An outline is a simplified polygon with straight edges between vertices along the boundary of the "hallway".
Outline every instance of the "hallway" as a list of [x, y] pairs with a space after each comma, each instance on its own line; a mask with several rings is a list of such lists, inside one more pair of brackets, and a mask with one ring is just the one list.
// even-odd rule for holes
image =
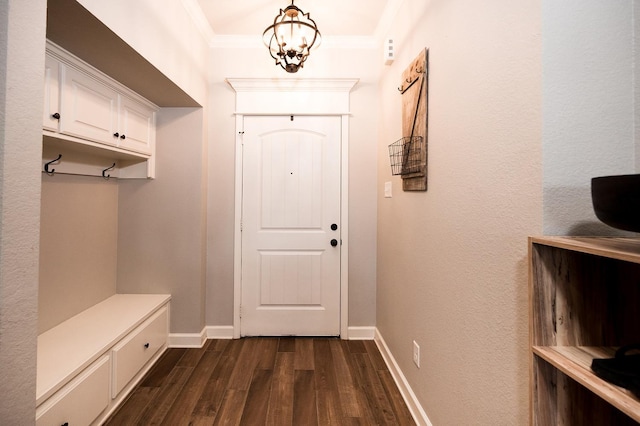
[[415, 424], [378, 350], [374, 341], [347, 341], [336, 338], [246, 338], [237, 340], [208, 340], [201, 349], [170, 348], [131, 393], [129, 399], [107, 420], [106, 425], [158, 424], [175, 425], [216, 425], [220, 424], [267, 425], [409, 425]]

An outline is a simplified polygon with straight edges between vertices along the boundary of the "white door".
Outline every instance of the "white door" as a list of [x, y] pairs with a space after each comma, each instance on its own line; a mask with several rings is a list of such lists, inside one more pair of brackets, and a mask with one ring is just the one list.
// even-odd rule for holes
[[253, 116], [244, 118], [243, 159], [242, 254], [241, 336], [270, 335], [340, 335], [340, 221], [341, 121], [339, 117], [299, 116]]

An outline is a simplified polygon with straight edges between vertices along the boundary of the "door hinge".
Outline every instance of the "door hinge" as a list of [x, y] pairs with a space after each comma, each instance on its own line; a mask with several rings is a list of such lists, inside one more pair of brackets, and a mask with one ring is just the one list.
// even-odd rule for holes
[[239, 310], [239, 317], [242, 318], [242, 305], [240, 305]]

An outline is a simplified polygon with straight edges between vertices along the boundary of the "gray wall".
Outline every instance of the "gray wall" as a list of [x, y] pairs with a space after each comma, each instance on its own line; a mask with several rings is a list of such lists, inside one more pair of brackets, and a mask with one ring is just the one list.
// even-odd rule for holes
[[46, 5], [44, 0], [25, 1], [9, 0], [0, 3], [0, 367], [0, 418], [4, 424], [26, 425], [34, 423], [35, 409], [37, 310], [40, 199], [40, 168], [41, 156], [44, 52]]
[[590, 192], [591, 177], [634, 173], [639, 170], [637, 158], [640, 141], [635, 135], [640, 122], [640, 113], [635, 107], [638, 90], [635, 80], [634, 67], [639, 60], [633, 52], [637, 47], [634, 42], [640, 31], [640, 21], [634, 22], [634, 9], [638, 9], [637, 2], [630, 0], [579, 0], [561, 1], [543, 0], [542, 62], [543, 80], [544, 229], [544, 233], [550, 235], [609, 235], [624, 234], [599, 222], [593, 211]]
[[206, 173], [202, 160], [206, 157], [203, 112], [202, 108], [163, 108], [157, 115], [156, 179], [152, 180], [120, 180], [119, 188], [117, 293], [167, 293], [172, 295], [170, 333], [198, 333], [204, 328], [205, 306], [205, 279], [204, 250], [206, 225], [204, 215], [205, 203]]
[[39, 288], [38, 331], [41, 333], [116, 293], [118, 206], [118, 184], [116, 180], [107, 181], [100, 177], [72, 176], [57, 174], [51, 176], [42, 173], [40, 240], [40, 283]]
[[[378, 184], [377, 327], [433, 425], [528, 425], [527, 236], [542, 232], [542, 194], [540, 2], [501, 0], [474, 2], [462, 0], [405, 0], [389, 31], [399, 49], [395, 63], [385, 70], [379, 85], [381, 112], [378, 116]], [[429, 48], [428, 191], [416, 193], [402, 192], [400, 177], [391, 176], [387, 145], [401, 137], [401, 97], [393, 90], [401, 84], [401, 73], [424, 47]], [[412, 362], [413, 339], [421, 346], [421, 365], [418, 369]], [[393, 183], [393, 198], [384, 198], [384, 182]]]

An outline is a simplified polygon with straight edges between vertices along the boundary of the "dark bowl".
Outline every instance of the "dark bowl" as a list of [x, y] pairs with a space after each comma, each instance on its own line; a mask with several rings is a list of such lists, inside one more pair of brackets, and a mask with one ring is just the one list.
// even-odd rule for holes
[[593, 178], [591, 182], [591, 189], [592, 201], [595, 213], [599, 220], [608, 225], [617, 229], [635, 232], [640, 232], [640, 174], [627, 175], [607, 176]]

